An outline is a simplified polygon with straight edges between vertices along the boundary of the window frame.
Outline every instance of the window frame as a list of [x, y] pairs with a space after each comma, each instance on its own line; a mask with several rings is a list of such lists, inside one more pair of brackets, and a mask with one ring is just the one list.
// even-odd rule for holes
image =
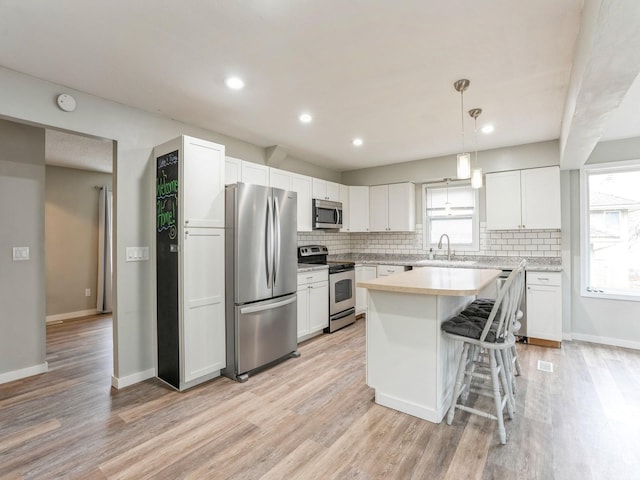
[[[451, 243], [450, 248], [452, 251], [456, 250], [468, 252], [480, 252], [479, 203], [479, 189], [472, 189], [470, 180], [450, 180], [448, 183], [449, 188], [464, 186], [469, 186], [472, 192], [474, 201], [473, 212], [471, 216], [472, 224], [472, 244], [467, 244]], [[427, 182], [422, 184], [422, 211], [423, 233], [423, 249], [428, 252], [430, 248], [437, 251], [437, 242], [432, 244], [430, 241], [430, 223], [427, 211], [427, 190], [430, 188], [446, 188], [448, 181], [438, 181], [434, 182]]]
[[640, 172], [640, 159], [635, 160], [610, 162], [584, 165], [580, 170], [580, 275], [580, 297], [629, 301], [640, 302], [640, 292], [636, 293], [626, 290], [613, 290], [589, 291], [590, 267], [590, 221], [589, 198], [589, 175], [593, 173], [596, 174], [601, 174], [609, 172], [616, 173], [627, 171], [636, 171]]

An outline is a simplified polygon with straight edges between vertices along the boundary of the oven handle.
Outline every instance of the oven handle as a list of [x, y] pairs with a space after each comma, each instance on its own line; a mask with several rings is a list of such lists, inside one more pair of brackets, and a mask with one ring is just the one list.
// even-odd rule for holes
[[355, 312], [355, 308], [353, 307], [349, 309], [330, 317], [330, 321], [335, 321], [343, 318], [353, 314]]

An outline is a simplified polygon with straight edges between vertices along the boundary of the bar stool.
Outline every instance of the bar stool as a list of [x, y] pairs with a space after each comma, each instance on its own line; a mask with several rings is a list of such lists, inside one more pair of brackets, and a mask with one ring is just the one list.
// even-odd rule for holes
[[[520, 321], [523, 317], [523, 313], [519, 308], [524, 291], [525, 281], [524, 270], [526, 266], [526, 259], [522, 259], [516, 269], [519, 273], [517, 279], [519, 285], [514, 288], [519, 292], [517, 302], [518, 308], [513, 322], [512, 333], [516, 336], [521, 327]], [[496, 300], [494, 299], [479, 298], [473, 301], [466, 309], [474, 309], [475, 315], [488, 318]], [[515, 343], [509, 353], [510, 360], [509, 369], [511, 373], [512, 385], [512, 390], [515, 395], [516, 389], [515, 377], [521, 375], [521, 368]]]
[[[524, 265], [512, 271], [500, 290], [488, 317], [475, 315], [478, 309], [477, 305], [467, 309], [443, 323], [441, 327], [445, 334], [453, 340], [464, 342], [459, 359], [451, 403], [447, 417], [447, 424], [452, 424], [457, 409], [492, 419], [497, 421], [501, 444], [506, 444], [506, 433], [503, 416], [505, 407], [511, 420], [515, 415], [515, 401], [513, 393], [513, 378], [511, 356], [511, 349], [515, 344], [515, 338], [512, 331], [520, 297], [521, 280], [524, 276]], [[469, 392], [493, 398], [495, 406], [495, 414], [465, 405]]]

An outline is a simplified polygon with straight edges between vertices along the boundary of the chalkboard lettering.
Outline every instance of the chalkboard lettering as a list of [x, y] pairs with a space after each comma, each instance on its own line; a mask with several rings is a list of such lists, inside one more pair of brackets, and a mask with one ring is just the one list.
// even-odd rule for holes
[[178, 194], [179, 190], [178, 173], [178, 150], [157, 158], [156, 193], [156, 215], [157, 233], [168, 232], [169, 239], [173, 239], [177, 236], [178, 206]]

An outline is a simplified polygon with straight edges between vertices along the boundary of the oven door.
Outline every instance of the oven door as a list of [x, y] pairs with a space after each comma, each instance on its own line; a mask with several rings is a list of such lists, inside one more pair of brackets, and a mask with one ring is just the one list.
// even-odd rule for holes
[[329, 293], [329, 305], [330, 315], [335, 315], [335, 314], [349, 309], [355, 307], [355, 269], [349, 270], [329, 275], [330, 290]]

